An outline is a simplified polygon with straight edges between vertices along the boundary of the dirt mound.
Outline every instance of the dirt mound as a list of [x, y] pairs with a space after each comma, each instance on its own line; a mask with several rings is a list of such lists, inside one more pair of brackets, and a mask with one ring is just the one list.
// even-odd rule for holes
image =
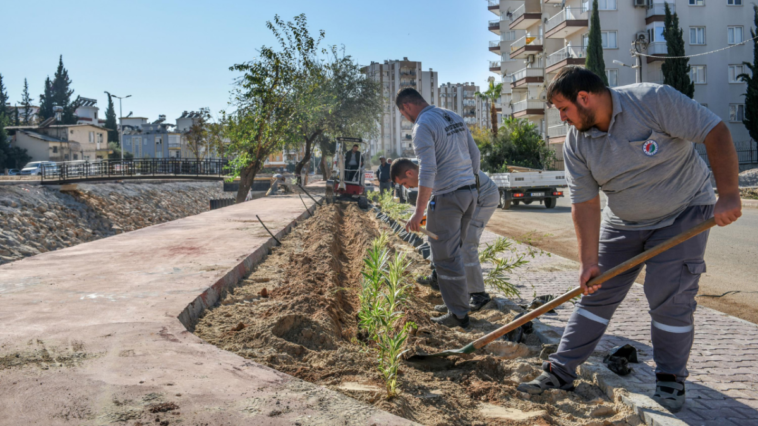
[[[539, 342], [533, 334], [525, 343], [496, 342], [476, 354], [440, 359], [428, 364], [403, 364], [400, 369], [400, 395], [389, 400], [385, 398], [384, 385], [376, 365], [376, 354], [367, 345], [368, 339], [358, 331], [359, 290], [364, 255], [369, 244], [380, 232], [381, 223], [352, 205], [330, 205], [320, 208], [314, 217], [297, 227], [254, 272], [226, 295], [219, 307], [205, 313], [194, 331], [203, 339], [222, 348], [308, 381], [323, 385], [390, 412], [426, 425], [637, 425], [640, 420], [621, 404], [607, 399], [597, 387], [581, 382], [577, 392], [556, 391], [534, 398], [516, 391], [515, 385], [534, 378], [540, 373]], [[469, 330], [445, 328], [429, 321], [434, 305], [442, 303], [439, 293], [425, 287], [415, 286], [404, 318], [418, 325], [406, 345], [413, 351], [429, 353], [461, 347], [512, 319], [517, 312], [486, 309], [471, 316], [472, 326]], [[412, 263], [410, 274], [428, 273], [428, 263], [393, 234], [388, 245], [391, 252], [404, 252]]]
[[753, 169], [745, 170], [739, 174], [739, 186], [742, 187], [758, 186], [758, 167]]

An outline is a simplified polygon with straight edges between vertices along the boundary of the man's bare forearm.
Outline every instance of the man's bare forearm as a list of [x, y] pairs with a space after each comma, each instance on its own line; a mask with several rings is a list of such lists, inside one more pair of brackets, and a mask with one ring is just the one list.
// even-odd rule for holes
[[713, 173], [720, 196], [737, 194], [739, 193], [738, 182], [738, 176], [739, 168], [737, 155], [731, 135], [726, 125], [722, 121], [710, 131], [705, 140], [707, 154]]
[[432, 192], [432, 188], [423, 186], [419, 186], [416, 204], [416, 213], [423, 215]]
[[598, 252], [601, 216], [600, 199], [599, 195], [591, 200], [582, 203], [572, 204], [572, 216], [576, 230], [580, 259], [583, 266], [598, 265]]

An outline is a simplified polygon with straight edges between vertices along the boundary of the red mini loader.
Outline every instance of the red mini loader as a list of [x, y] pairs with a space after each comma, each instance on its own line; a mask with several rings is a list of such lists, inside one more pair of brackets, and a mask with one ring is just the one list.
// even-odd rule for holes
[[341, 201], [350, 201], [357, 202], [359, 207], [362, 209], [368, 208], [368, 203], [366, 191], [363, 155], [361, 155], [357, 169], [346, 169], [345, 158], [347, 151], [349, 151], [353, 144], [358, 144], [364, 147], [368, 144], [364, 142], [359, 138], [353, 138], [341, 137], [337, 139], [334, 161], [333, 164], [333, 177], [327, 181], [326, 196], [327, 200], [332, 202]]

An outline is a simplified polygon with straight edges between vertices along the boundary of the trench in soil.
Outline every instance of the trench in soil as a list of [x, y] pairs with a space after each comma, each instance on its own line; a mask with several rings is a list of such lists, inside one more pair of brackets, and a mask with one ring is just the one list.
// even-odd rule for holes
[[[376, 355], [357, 326], [358, 298], [363, 258], [370, 243], [387, 226], [353, 204], [332, 204], [320, 208], [315, 215], [295, 228], [268, 257], [234, 287], [223, 294], [219, 306], [204, 312], [195, 329], [196, 334], [211, 344], [304, 380], [324, 386], [402, 417], [427, 425], [632, 425], [643, 424], [621, 401], [610, 401], [601, 390], [589, 382], [579, 381], [574, 392], [551, 390], [540, 396], [529, 396], [514, 389], [519, 383], [533, 379], [541, 373], [540, 341], [530, 334], [523, 343], [496, 341], [477, 353], [452, 357], [427, 365], [401, 364], [399, 379], [400, 395], [390, 399], [385, 398], [384, 386], [376, 366]], [[453, 329], [432, 323], [429, 318], [440, 314], [433, 311], [434, 305], [443, 303], [439, 293], [415, 283], [404, 316], [419, 326], [407, 342], [408, 348], [429, 353], [461, 347], [511, 320], [518, 312], [497, 309], [495, 302], [471, 316], [472, 326], [469, 330]], [[392, 233], [388, 247], [394, 253], [405, 253], [411, 263], [407, 279], [429, 272], [429, 263]]]

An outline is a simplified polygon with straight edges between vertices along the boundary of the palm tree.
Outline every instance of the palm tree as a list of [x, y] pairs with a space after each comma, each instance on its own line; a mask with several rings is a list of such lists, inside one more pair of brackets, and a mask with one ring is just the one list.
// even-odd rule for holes
[[493, 136], [497, 137], [498, 133], [497, 110], [496, 112], [495, 102], [501, 98], [502, 86], [504, 85], [501, 83], [495, 84], [494, 81], [489, 81], [489, 85], [488, 90], [483, 93], [479, 92], [474, 93], [476, 94], [474, 95], [483, 100], [486, 100], [490, 102], [490, 108], [492, 131]]

